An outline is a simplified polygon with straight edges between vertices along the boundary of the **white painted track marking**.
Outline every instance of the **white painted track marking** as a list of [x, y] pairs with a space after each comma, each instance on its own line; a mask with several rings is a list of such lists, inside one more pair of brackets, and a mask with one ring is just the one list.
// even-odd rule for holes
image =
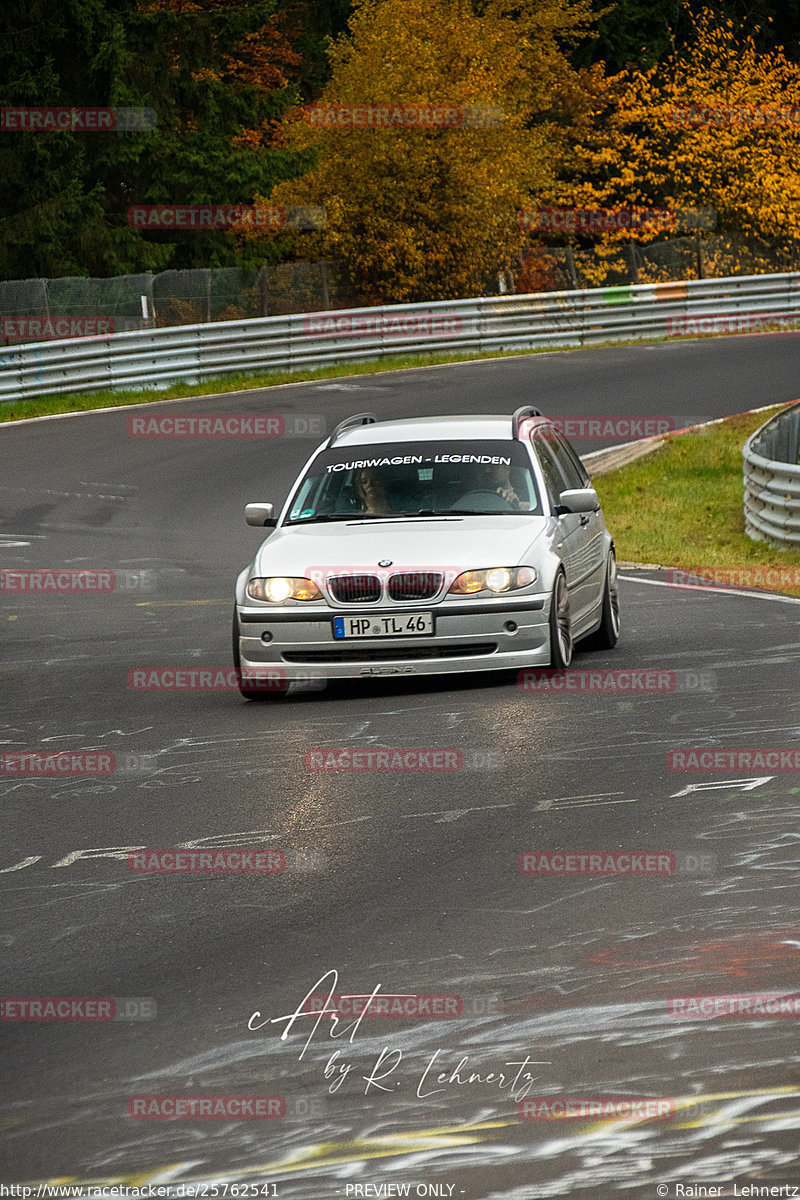
[[628, 582], [638, 583], [653, 586], [667, 587], [676, 590], [688, 590], [712, 592], [716, 594], [745, 596], [746, 597], [800, 605], [800, 598], [781, 595], [775, 595], [761, 592], [702, 585], [691, 585], [670, 583], [663, 581], [645, 579], [620, 575], [619, 579]]

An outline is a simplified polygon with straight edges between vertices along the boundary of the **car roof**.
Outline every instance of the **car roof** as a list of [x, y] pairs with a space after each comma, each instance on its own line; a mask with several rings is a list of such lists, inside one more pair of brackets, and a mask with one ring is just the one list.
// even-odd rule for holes
[[[342, 430], [336, 438], [335, 446], [381, 444], [385, 443], [439, 440], [473, 440], [478, 441], [493, 440], [512, 441], [512, 419], [510, 414], [503, 416], [492, 415], [428, 416], [399, 419], [352, 426]], [[532, 425], [550, 424], [546, 417], [524, 419]]]

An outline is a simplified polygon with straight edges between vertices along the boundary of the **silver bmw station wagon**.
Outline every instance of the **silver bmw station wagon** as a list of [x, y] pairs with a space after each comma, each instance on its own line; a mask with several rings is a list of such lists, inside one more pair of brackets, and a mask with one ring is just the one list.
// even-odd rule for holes
[[381, 421], [372, 414], [358, 414], [341, 422], [305, 465], [277, 519], [271, 503], [247, 504], [246, 522], [272, 530], [237, 581], [233, 626], [234, 661], [245, 697], [268, 697], [285, 692], [292, 681], [481, 671], [538, 666], [568, 667], [577, 641], [590, 648], [612, 649], [619, 637], [620, 616], [614, 545], [589, 477], [575, 450], [538, 410], [526, 405], [512, 416], [439, 416]]

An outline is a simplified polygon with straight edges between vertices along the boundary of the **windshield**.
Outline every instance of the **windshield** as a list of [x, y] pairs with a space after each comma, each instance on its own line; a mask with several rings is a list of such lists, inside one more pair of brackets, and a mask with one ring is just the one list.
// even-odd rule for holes
[[351, 520], [421, 515], [541, 513], [538, 494], [527, 453], [521, 443], [506, 441], [399, 442], [367, 447], [335, 447], [318, 455], [292, 498], [287, 524], [303, 524], [315, 521]]

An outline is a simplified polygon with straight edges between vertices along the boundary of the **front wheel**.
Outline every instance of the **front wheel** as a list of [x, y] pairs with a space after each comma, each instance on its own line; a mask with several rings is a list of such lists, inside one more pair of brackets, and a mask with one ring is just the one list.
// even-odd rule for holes
[[550, 628], [550, 664], [553, 668], [562, 669], [569, 667], [572, 659], [573, 643], [571, 631], [571, 620], [569, 594], [564, 574], [560, 571], [556, 578], [551, 601], [549, 622]]
[[620, 630], [620, 613], [618, 580], [615, 554], [612, 548], [609, 552], [603, 598], [601, 622], [597, 631], [585, 640], [586, 647], [595, 650], [611, 650], [618, 642]]
[[[252, 700], [274, 699], [285, 695], [289, 684], [284, 680], [264, 680], [264, 686], [258, 687], [247, 687], [247, 681], [242, 680], [241, 662], [239, 644], [239, 626], [236, 608], [234, 606], [232, 629], [232, 641], [233, 661], [239, 682], [239, 689], [243, 697]], [[267, 674], [273, 674], [272, 670]]]

